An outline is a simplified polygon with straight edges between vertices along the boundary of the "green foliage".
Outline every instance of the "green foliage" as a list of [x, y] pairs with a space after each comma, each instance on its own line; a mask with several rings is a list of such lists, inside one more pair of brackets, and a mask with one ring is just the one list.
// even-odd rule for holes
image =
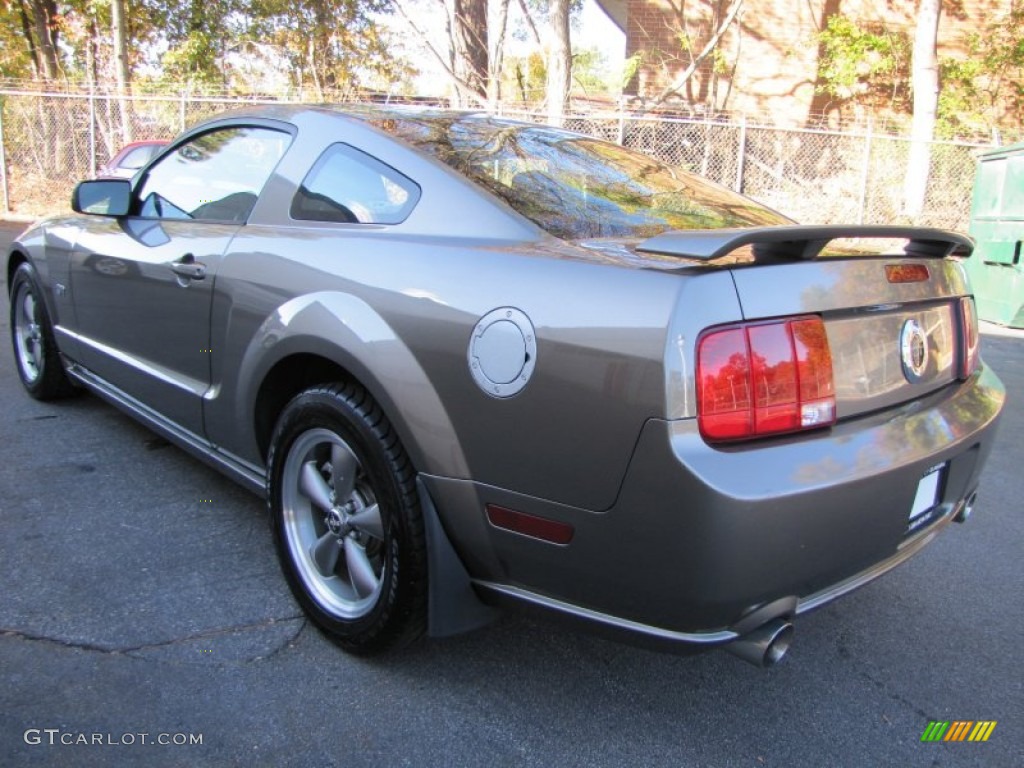
[[202, 85], [214, 85], [223, 83], [223, 75], [218, 64], [217, 51], [214, 43], [205, 31], [192, 31], [180, 43], [167, 51], [162, 58], [163, 72], [164, 78], [172, 82], [182, 83], [186, 82]]
[[573, 51], [572, 58], [572, 79], [575, 87], [581, 90], [585, 96], [590, 97], [601, 95], [618, 94], [619, 90], [613, 82], [608, 70], [606, 56], [597, 48], [578, 48]]
[[507, 57], [504, 69], [506, 76], [512, 82], [506, 82], [503, 87], [503, 92], [510, 95], [513, 99], [527, 103], [540, 102], [546, 97], [546, 79], [547, 73], [545, 57], [539, 52], [534, 51], [523, 57]]
[[[1024, 119], [1024, 4], [1016, 0], [1007, 12], [994, 18], [979, 31], [968, 35], [964, 41], [967, 57], [945, 57], [940, 60], [940, 87], [936, 131], [940, 138], [985, 134], [999, 126], [1021, 130]], [[831, 18], [825, 30], [819, 36], [824, 51], [819, 66], [819, 89], [833, 96], [890, 112], [909, 113], [911, 42], [907, 34], [857, 26], [847, 17], [838, 15]]]
[[719, 46], [712, 51], [711, 55], [713, 72], [718, 75], [725, 75], [729, 73], [732, 63], [723, 50]]
[[1021, 130], [1024, 119], [1024, 6], [1013, 4], [1007, 13], [994, 19], [983, 31], [969, 35], [966, 42], [968, 59], [945, 57], [940, 61], [939, 132], [945, 137], [986, 132], [1000, 125]]
[[630, 82], [636, 77], [645, 59], [645, 52], [641, 50], [624, 60], [620, 85], [620, 92], [625, 89]]
[[0, 7], [0, 77], [9, 78], [26, 78], [31, 76], [31, 61], [28, 50], [24, 43], [20, 24], [14, 8], [14, 3], [6, 0]]
[[818, 36], [823, 51], [818, 70], [819, 88], [825, 92], [842, 99], [895, 103], [906, 98], [906, 84], [910, 63], [911, 41], [906, 33], [859, 26], [846, 16], [838, 14], [830, 18], [826, 27]]
[[[384, 28], [376, 21], [392, 7], [386, 0], [128, 0], [128, 47], [138, 86], [177, 90], [183, 82], [196, 93], [230, 88], [241, 79], [256, 84], [289, 81], [292, 86], [347, 90], [368, 84], [379, 89], [409, 76], [410, 69], [393, 54]], [[61, 0], [58, 4], [61, 80], [72, 83], [94, 78], [102, 85], [113, 83], [114, 72], [110, 0]], [[33, 78], [30, 46], [22, 30], [20, 8], [33, 12], [30, 0], [0, 0], [0, 77]]]

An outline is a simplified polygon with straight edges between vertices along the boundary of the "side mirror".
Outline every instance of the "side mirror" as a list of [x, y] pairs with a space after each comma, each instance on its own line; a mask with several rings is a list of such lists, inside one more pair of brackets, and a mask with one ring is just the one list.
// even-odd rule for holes
[[130, 205], [131, 183], [127, 180], [116, 179], [86, 180], [77, 184], [72, 194], [71, 207], [75, 212], [95, 215], [116, 216], [123, 216], [128, 214]]

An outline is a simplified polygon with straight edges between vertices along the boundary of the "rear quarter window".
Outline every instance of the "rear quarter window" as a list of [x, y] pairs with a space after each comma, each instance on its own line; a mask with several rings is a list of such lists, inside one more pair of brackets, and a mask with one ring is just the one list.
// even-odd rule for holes
[[416, 183], [389, 166], [353, 147], [339, 143], [327, 148], [310, 170], [293, 198], [290, 214], [293, 219], [309, 221], [392, 225], [404, 222], [420, 198], [420, 188]]

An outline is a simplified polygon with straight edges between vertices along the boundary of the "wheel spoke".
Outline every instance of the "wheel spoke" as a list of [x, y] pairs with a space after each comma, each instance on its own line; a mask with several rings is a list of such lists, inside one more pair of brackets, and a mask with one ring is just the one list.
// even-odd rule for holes
[[348, 522], [352, 527], [377, 539], [384, 540], [383, 524], [378, 504], [374, 504], [350, 516]]
[[360, 598], [366, 597], [374, 592], [378, 585], [378, 580], [364, 549], [350, 536], [344, 539], [344, 544], [346, 564], [353, 588]]
[[[378, 505], [378, 490], [374, 484], [375, 476], [365, 473], [361, 454], [344, 440], [343, 431], [321, 426], [312, 426], [299, 431], [288, 441], [283, 467], [280, 471], [280, 509], [275, 511], [287, 549], [284, 555], [300, 580], [298, 589], [328, 615], [342, 622], [369, 617], [381, 598], [384, 574], [389, 567], [387, 541], [390, 518]], [[47, 349], [43, 339], [42, 352]]]
[[32, 339], [30, 355], [32, 359], [31, 362], [38, 367], [42, 360], [43, 355], [42, 352], [42, 345], [40, 339]]
[[354, 490], [356, 477], [359, 465], [357, 458], [345, 445], [333, 444], [331, 450], [331, 470], [336, 500], [340, 503], [344, 503], [352, 494]]
[[300, 481], [300, 487], [304, 495], [312, 501], [314, 505], [326, 512], [332, 509], [333, 505], [330, 496], [330, 489], [318, 470], [315, 461], [307, 461], [302, 467]]
[[26, 291], [22, 305], [23, 316], [29, 324], [33, 324], [36, 322], [35, 317], [35, 310], [36, 308], [34, 296], [31, 291]]
[[319, 538], [310, 550], [310, 554], [320, 574], [326, 578], [333, 577], [342, 548], [342, 543], [331, 531], [327, 531], [324, 535]]

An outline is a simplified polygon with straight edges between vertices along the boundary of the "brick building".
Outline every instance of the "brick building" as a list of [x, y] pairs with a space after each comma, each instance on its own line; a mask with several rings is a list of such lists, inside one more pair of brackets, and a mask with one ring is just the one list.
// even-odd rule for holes
[[[817, 35], [832, 15], [843, 14], [858, 24], [903, 31], [913, 38], [916, 8], [916, 0], [744, 0], [739, 13], [718, 44], [716, 53], [705, 60], [680, 94], [668, 97], [666, 104], [682, 104], [699, 111], [718, 112], [727, 110], [765, 116], [780, 124], [799, 125], [820, 121], [822, 115], [832, 121], [859, 117], [850, 106], [816, 88], [820, 47]], [[688, 36], [693, 57], [698, 54], [728, 14], [735, 0], [599, 0], [599, 4], [626, 34], [626, 57], [642, 53], [641, 63], [625, 94], [649, 104], [660, 99], [691, 63], [691, 55], [680, 41]], [[939, 30], [939, 56], [963, 54], [966, 35], [983, 30], [999, 12], [1008, 10], [1011, 0], [945, 0]]]

